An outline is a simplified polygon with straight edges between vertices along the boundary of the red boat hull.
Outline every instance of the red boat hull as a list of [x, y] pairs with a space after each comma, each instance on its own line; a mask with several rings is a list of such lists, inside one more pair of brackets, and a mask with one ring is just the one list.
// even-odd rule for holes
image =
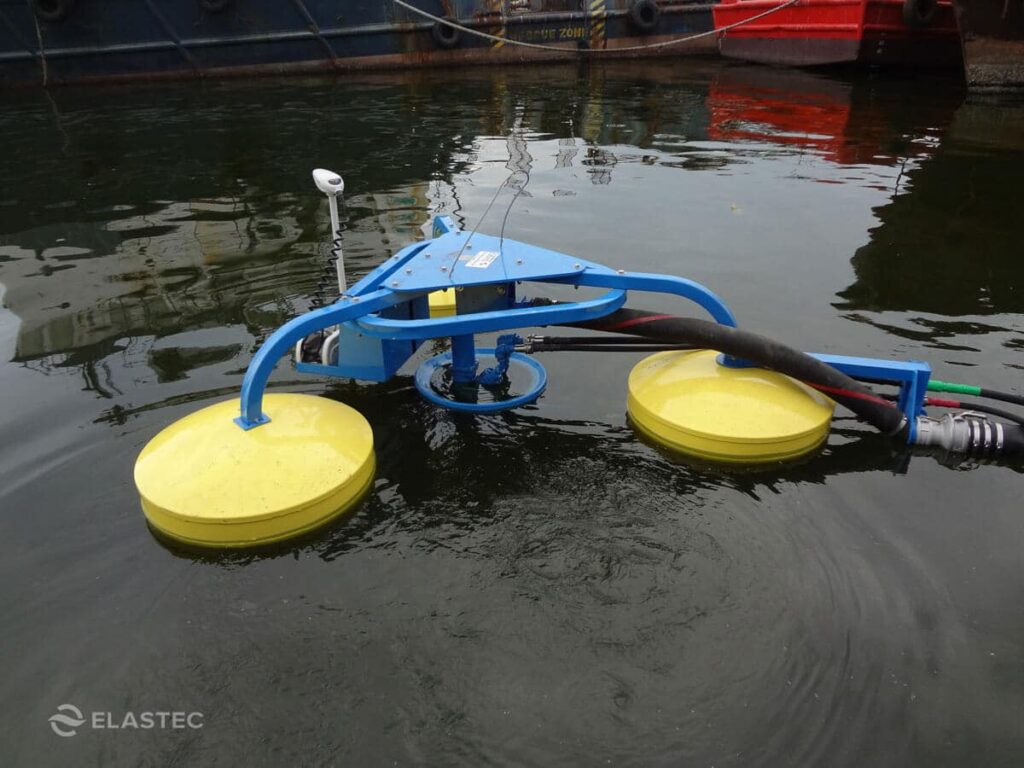
[[[903, 0], [802, 0], [797, 4], [722, 33], [719, 40], [720, 51], [724, 56], [755, 62], [795, 66], [819, 66], [849, 64], [946, 68], [960, 66], [961, 56], [958, 33], [951, 2], [939, 2], [934, 18], [927, 26], [909, 26], [903, 21]], [[713, 9], [715, 26], [718, 30], [741, 22], [778, 6], [781, 0], [724, 0]]]

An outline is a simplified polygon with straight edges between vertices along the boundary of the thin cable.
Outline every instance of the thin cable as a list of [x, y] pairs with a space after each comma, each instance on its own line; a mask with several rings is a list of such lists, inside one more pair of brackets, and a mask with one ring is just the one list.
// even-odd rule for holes
[[506, 182], [506, 185], [516, 173], [521, 173], [525, 174], [526, 178], [525, 182], [519, 187], [509, 204], [504, 215], [500, 232], [499, 243], [499, 256], [503, 259], [503, 246], [506, 227], [511, 211], [515, 203], [525, 190], [531, 179], [530, 171], [526, 169], [516, 169]]
[[448, 274], [450, 284], [454, 285], [454, 273], [458, 263], [466, 248], [477, 233], [484, 220], [503, 189], [508, 181], [518, 171], [513, 171], [497, 189], [474, 228], [464, 242], [457, 254]]
[[723, 34], [731, 30], [755, 21], [797, 4], [801, 0], [790, 0], [778, 6], [746, 19], [715, 29], [685, 37], [659, 43], [607, 49], [577, 48], [568, 48], [532, 43], [494, 35], [464, 26], [415, 7], [401, 0], [392, 0], [393, 3], [423, 17], [448, 27], [495, 42], [499, 42], [503, 44], [573, 55], [598, 54], [614, 54], [652, 50], [678, 45], [702, 38]]

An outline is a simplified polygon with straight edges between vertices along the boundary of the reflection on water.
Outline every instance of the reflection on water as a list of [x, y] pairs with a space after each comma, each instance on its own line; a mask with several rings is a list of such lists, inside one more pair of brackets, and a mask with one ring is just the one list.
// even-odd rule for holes
[[877, 209], [879, 224], [871, 233], [871, 239], [852, 257], [857, 282], [841, 293], [843, 309], [910, 310], [949, 315], [1020, 313], [1024, 310], [1024, 293], [1019, 285], [1022, 272], [1016, 183], [1024, 134], [1024, 108], [986, 104], [966, 104], [959, 108], [943, 142], [929, 162], [906, 173], [908, 193]]
[[[1019, 470], [967, 464], [963, 473], [917, 458], [842, 415], [820, 457], [766, 473], [728, 473], [676, 462], [636, 438], [623, 417], [624, 381], [636, 355], [545, 355], [551, 386], [536, 406], [487, 419], [442, 412], [422, 401], [406, 377], [379, 386], [301, 378], [282, 364], [271, 386], [325, 394], [353, 405], [373, 423], [379, 466], [373, 493], [350, 518], [295, 545], [256, 554], [199, 554], [160, 543], [145, 529], [129, 476], [136, 451], [160, 428], [202, 403], [234, 395], [252, 353], [271, 330], [308, 307], [327, 257], [328, 210], [308, 179], [314, 165], [346, 175], [345, 246], [349, 274], [359, 276], [422, 233], [437, 212], [476, 227], [498, 187], [509, 182], [480, 228], [497, 232], [508, 210], [508, 236], [630, 269], [684, 274], [723, 294], [745, 325], [811, 350], [930, 360], [942, 377], [1020, 391], [1023, 278], [1010, 184], [1023, 173], [1024, 116], [1004, 106], [960, 105], [960, 86], [944, 79], [842, 79], [706, 62], [660, 63], [579, 70], [573, 67], [10, 95], [0, 118], [0, 317], [2, 616], [7, 638], [0, 688], [0, 749], [16, 763], [215, 761], [378, 764], [973, 765], [1021, 762]], [[208, 724], [199, 735], [80, 734], [72, 745], [50, 735], [44, 721], [64, 701], [89, 709], [201, 709]], [[630, 303], [664, 309], [663, 300], [636, 294]]]

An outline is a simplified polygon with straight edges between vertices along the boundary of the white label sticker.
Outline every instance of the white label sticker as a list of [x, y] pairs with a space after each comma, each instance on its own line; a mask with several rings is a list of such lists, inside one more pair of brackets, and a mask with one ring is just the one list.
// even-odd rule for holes
[[473, 255], [466, 264], [466, 267], [484, 269], [490, 266], [499, 256], [498, 252], [480, 251]]

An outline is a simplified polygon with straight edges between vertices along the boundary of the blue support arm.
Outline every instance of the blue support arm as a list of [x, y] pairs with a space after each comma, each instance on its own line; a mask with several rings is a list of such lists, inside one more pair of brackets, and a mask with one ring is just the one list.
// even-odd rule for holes
[[335, 304], [318, 309], [293, 319], [274, 332], [263, 344], [250, 363], [243, 381], [241, 393], [241, 416], [234, 421], [241, 427], [247, 430], [269, 422], [269, 417], [262, 413], [262, 398], [270, 375], [283, 355], [293, 349], [296, 342], [315, 332], [340, 324], [357, 317], [388, 307], [407, 299], [385, 288], [359, 297], [344, 296]]
[[548, 281], [583, 286], [652, 292], [675, 295], [692, 301], [707, 311], [717, 323], [732, 327], [737, 327], [737, 322], [735, 317], [721, 298], [704, 286], [694, 281], [674, 276], [649, 273], [627, 272], [617, 272], [601, 266], [588, 263], [587, 268], [581, 273], [563, 278], [552, 279]]
[[403, 320], [373, 316], [359, 317], [353, 325], [359, 331], [369, 336], [392, 339], [419, 339], [457, 336], [515, 329], [532, 326], [553, 325], [591, 320], [610, 314], [623, 306], [627, 297], [626, 292], [613, 290], [595, 299], [580, 302], [535, 306], [518, 305], [510, 310], [499, 310], [431, 319]]

